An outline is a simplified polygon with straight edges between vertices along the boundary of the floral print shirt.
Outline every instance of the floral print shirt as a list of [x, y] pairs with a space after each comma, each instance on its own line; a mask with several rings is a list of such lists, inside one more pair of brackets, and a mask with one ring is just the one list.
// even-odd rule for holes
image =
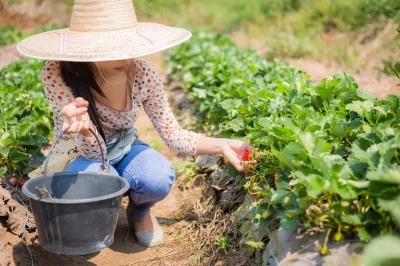
[[[96, 106], [98, 113], [101, 117], [101, 121], [106, 138], [112, 135], [119, 130], [133, 127], [142, 107], [142, 106], [163, 140], [169, 148], [183, 154], [192, 155], [197, 155], [196, 147], [197, 141], [201, 134], [182, 129], [176, 120], [169, 105], [166, 93], [161, 80], [152, 67], [145, 61], [141, 59], [131, 59], [134, 66], [127, 73], [127, 77], [132, 83], [132, 110], [125, 112], [117, 111], [97, 103]], [[61, 111], [64, 106], [74, 101], [74, 97], [71, 89], [63, 82], [60, 71], [59, 62], [55, 61], [46, 61], [42, 70], [42, 78], [47, 99], [53, 111], [54, 125], [54, 132], [58, 135], [61, 131], [63, 123], [63, 117]], [[82, 156], [90, 160], [101, 160], [101, 155], [100, 148], [106, 150], [105, 142], [96, 129], [96, 134], [101, 140], [100, 146], [95, 137], [88, 138], [78, 133], [70, 134], [64, 134], [59, 141], [67, 140], [72, 137], [76, 140], [77, 147]]]

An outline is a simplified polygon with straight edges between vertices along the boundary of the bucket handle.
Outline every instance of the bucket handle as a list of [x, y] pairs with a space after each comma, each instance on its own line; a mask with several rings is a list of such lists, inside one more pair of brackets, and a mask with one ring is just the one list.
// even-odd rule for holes
[[[70, 126], [67, 127], [67, 128], [62, 131], [61, 132], [56, 138], [50, 149], [47, 157], [45, 161], [44, 166], [43, 177], [44, 175], [43, 182], [43, 188], [34, 187], [38, 191], [38, 196], [43, 199], [48, 198], [52, 198], [46, 188], [46, 187], [47, 166], [50, 159], [50, 155], [52, 154], [53, 150], [59, 139], [65, 132], [69, 130]], [[99, 172], [104, 173], [109, 173], [110, 168], [109, 167], [108, 163], [106, 160], [104, 152], [100, 147], [101, 154], [102, 158], [102, 164], [100, 168]], [[95, 132], [91, 129], [89, 128], [90, 132], [94, 135], [96, 139], [99, 144], [99, 146], [101, 142]]]

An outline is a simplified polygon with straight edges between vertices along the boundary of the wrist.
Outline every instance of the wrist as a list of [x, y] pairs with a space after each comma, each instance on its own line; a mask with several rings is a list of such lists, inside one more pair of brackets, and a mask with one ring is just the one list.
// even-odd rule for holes
[[219, 139], [220, 146], [219, 150], [220, 149], [219, 153], [222, 154], [224, 154], [224, 151], [228, 149], [230, 149], [229, 139]]

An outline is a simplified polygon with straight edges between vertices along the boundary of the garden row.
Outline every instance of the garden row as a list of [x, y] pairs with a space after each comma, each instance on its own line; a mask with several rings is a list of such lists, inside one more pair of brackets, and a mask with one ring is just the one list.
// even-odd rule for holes
[[[400, 96], [388, 95], [387, 100], [379, 100], [372, 94], [359, 89], [353, 77], [346, 73], [329, 77], [316, 84], [309, 81], [306, 73], [279, 61], [267, 62], [254, 51], [239, 49], [228, 37], [201, 32], [195, 33], [190, 41], [170, 50], [168, 59], [168, 71], [172, 78], [182, 82], [189, 99], [193, 101], [200, 118], [194, 125], [222, 137], [245, 139], [258, 149], [251, 156], [250, 161], [256, 160], [258, 164], [249, 163], [238, 189], [246, 189], [253, 200], [247, 207], [252, 209], [251, 214], [241, 218], [238, 225], [245, 239], [254, 241], [249, 243], [256, 247], [264, 247], [257, 239], [252, 239], [252, 226], [264, 228], [277, 219], [285, 230], [290, 230], [301, 224], [306, 228], [319, 228], [325, 230], [328, 238], [338, 242], [349, 238], [371, 243], [364, 254], [367, 265], [382, 265], [391, 260], [400, 261], [400, 239], [390, 235], [399, 234], [400, 216]], [[321, 246], [320, 255], [328, 253], [329, 246]]]
[[42, 144], [47, 143], [52, 136], [53, 123], [51, 110], [46, 101], [40, 76], [40, 71], [43, 65], [43, 61], [29, 59], [16, 62], [1, 70], [0, 71], [0, 103], [1, 107], [0, 118], [0, 177], [6, 173], [12, 176], [16, 176], [22, 180], [26, 174], [30, 172], [32, 159], [43, 161], [44, 157], [41, 151]]

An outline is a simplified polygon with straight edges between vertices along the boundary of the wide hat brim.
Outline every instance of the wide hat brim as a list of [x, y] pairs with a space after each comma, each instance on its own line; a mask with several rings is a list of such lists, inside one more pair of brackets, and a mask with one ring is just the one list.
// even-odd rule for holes
[[182, 28], [172, 27], [160, 24], [140, 22], [128, 29], [108, 31], [73, 31], [68, 28], [46, 32], [34, 35], [27, 38], [17, 44], [17, 50], [22, 54], [28, 57], [49, 60], [86, 62], [119, 60], [140, 57], [152, 54], [169, 48], [179, 44], [189, 39], [191, 35], [190, 31]]

